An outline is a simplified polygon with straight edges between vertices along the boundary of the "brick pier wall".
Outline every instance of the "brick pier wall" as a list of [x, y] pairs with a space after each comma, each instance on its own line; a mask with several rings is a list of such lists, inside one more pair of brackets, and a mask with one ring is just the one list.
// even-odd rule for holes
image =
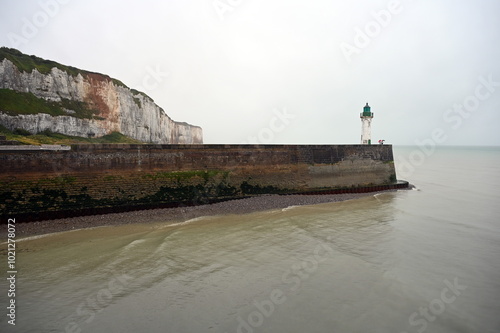
[[286, 194], [361, 187], [394, 183], [396, 178], [391, 145], [136, 145], [116, 144], [90, 145], [72, 145], [70, 150], [0, 150], [0, 216], [24, 215], [27, 219], [35, 220], [48, 216], [65, 216], [86, 213], [123, 210], [183, 204], [197, 204], [218, 200], [270, 193]]

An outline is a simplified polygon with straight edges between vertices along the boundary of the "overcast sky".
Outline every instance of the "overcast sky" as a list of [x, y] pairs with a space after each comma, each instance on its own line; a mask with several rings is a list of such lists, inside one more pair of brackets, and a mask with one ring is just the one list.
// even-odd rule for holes
[[205, 143], [359, 143], [361, 130], [359, 114], [367, 101], [375, 114], [372, 125], [373, 140], [383, 139], [396, 145], [411, 145], [425, 140], [454, 145], [500, 145], [500, 0], [414, 0], [386, 1], [369, 0], [346, 1], [322, 0], [236, 0], [96, 1], [58, 0], [22, 1], [0, 0], [0, 44], [30, 54], [87, 70], [104, 73], [120, 80], [130, 87], [144, 91], [175, 120], [188, 122], [203, 127]]

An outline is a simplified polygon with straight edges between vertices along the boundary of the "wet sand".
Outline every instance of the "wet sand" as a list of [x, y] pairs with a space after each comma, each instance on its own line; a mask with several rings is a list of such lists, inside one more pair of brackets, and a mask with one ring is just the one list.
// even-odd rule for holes
[[[175, 223], [203, 216], [207, 216], [231, 214], [244, 214], [261, 211], [286, 208], [290, 206], [309, 205], [331, 202], [337, 202], [371, 196], [383, 192], [396, 191], [388, 190], [377, 192], [324, 195], [265, 195], [204, 205], [134, 211], [101, 215], [94, 215], [33, 222], [23, 222], [16, 219], [16, 238], [20, 238], [51, 233], [94, 227], [144, 223]], [[0, 239], [6, 239], [7, 225], [3, 223], [0, 227]]]

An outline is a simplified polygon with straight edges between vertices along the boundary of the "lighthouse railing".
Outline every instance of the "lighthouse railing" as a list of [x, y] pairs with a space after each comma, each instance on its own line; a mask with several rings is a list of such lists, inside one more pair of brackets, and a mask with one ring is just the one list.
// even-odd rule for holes
[[368, 114], [367, 114], [363, 112], [361, 113], [360, 114], [360, 118], [365, 117], [369, 117], [373, 118], [374, 114], [375, 113], [371, 112]]

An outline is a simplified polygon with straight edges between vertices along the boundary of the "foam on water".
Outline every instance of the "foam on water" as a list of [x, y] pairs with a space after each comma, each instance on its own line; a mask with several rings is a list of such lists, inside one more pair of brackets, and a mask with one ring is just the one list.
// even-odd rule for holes
[[283, 212], [294, 209], [301, 206], [296, 205], [291, 205], [293, 206], [289, 206], [287, 207], [282, 209], [281, 211]]

